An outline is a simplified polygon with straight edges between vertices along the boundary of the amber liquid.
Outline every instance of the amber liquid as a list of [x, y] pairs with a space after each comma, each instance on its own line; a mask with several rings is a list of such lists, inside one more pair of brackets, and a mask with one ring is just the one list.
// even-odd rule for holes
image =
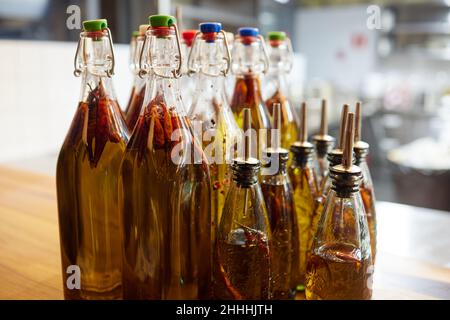
[[292, 274], [293, 280], [297, 287], [297, 290], [303, 290], [304, 283], [305, 279], [306, 267], [312, 245], [313, 237], [317, 228], [318, 219], [321, 209], [317, 203], [317, 188], [315, 183], [314, 174], [311, 168], [290, 167], [289, 171], [289, 175], [291, 179], [293, 189], [296, 221], [299, 243], [299, 249], [298, 247], [299, 256], [298, 260], [294, 262], [295, 268]]
[[172, 162], [171, 155], [174, 147], [181, 145], [181, 150], [187, 153], [194, 144], [190, 129], [182, 131], [181, 142], [170, 141], [173, 130], [190, 128], [186, 119], [178, 116], [174, 109], [167, 106], [162, 96], [158, 94], [148, 105], [140, 116], [129, 142], [122, 165], [121, 179], [122, 207], [124, 226], [124, 298], [141, 299], [193, 299], [210, 297], [211, 277], [211, 261], [212, 253], [210, 203], [210, 182], [208, 166], [204, 160], [201, 164], [190, 164], [185, 161], [179, 164]]
[[145, 86], [144, 86], [139, 89], [133, 88], [132, 93], [129, 104], [125, 112], [125, 119], [130, 132], [132, 132], [135, 126], [140, 114], [142, 107], [145, 95]]
[[217, 278], [218, 291], [223, 295], [221, 298], [243, 300], [254, 300], [269, 299], [270, 295], [270, 287], [271, 281], [269, 276], [270, 272], [270, 264], [269, 243], [266, 235], [262, 232], [250, 229], [239, 228], [231, 231], [227, 237], [227, 241], [219, 243], [218, 252], [220, 274]]
[[244, 108], [250, 108], [251, 110], [252, 129], [254, 129], [258, 135], [258, 158], [261, 150], [264, 150], [270, 138], [269, 132], [267, 132], [267, 140], [263, 139], [259, 131], [261, 129], [270, 129], [270, 117], [267, 109], [261, 97], [260, 82], [258, 77], [251, 75], [246, 75], [237, 77], [233, 96], [231, 104], [231, 108], [237, 123], [240, 128], [243, 128], [243, 112]]
[[297, 126], [295, 120], [294, 115], [289, 102], [283, 94], [278, 89], [265, 103], [270, 115], [273, 117], [273, 103], [280, 103], [281, 107], [281, 146], [289, 151], [290, 146], [296, 141], [298, 135], [297, 130]]
[[372, 189], [368, 187], [363, 183], [361, 183], [360, 191], [364, 206], [369, 230], [372, 258], [372, 259], [375, 264], [376, 252], [376, 238], [377, 234], [376, 227], [376, 218], [374, 198], [374, 194]]
[[322, 246], [314, 251], [311, 256], [308, 265], [306, 289], [306, 298], [309, 300], [323, 300], [327, 299], [334, 300], [342, 300], [371, 299], [372, 293], [372, 275], [373, 271], [371, 259], [361, 259], [361, 250], [353, 246], [340, 243], [329, 243]]
[[267, 209], [272, 234], [271, 259], [272, 291], [271, 296], [274, 299], [288, 299], [292, 294], [291, 290], [293, 286], [291, 278], [291, 273], [293, 269], [293, 263], [294, 259], [298, 259], [298, 234], [294, 228], [294, 208], [291, 188], [286, 184], [274, 185], [262, 183], [261, 186]]
[[[117, 102], [108, 98], [100, 81], [99, 86], [90, 92], [86, 102], [80, 102], [76, 113], [59, 155], [57, 167], [57, 188], [64, 295], [66, 299], [116, 299], [122, 297], [121, 248], [119, 207], [117, 194], [119, 167], [127, 143], [127, 129]], [[81, 270], [81, 290], [74, 289], [70, 290], [66, 285], [67, 269], [69, 265], [78, 265]]]

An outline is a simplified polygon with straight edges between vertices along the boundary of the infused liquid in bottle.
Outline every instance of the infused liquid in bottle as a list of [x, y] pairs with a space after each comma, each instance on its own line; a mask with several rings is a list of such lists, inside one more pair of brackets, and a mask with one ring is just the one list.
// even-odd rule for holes
[[289, 151], [280, 147], [281, 143], [280, 131], [281, 123], [281, 107], [279, 103], [274, 106], [274, 120], [272, 126], [277, 132], [272, 134], [277, 136], [275, 142], [271, 147], [265, 150], [263, 158], [263, 166], [261, 182], [261, 186], [267, 209], [272, 236], [271, 255], [272, 299], [288, 299], [294, 294], [291, 276], [293, 261], [298, 255], [298, 234], [296, 231], [294, 223], [296, 222], [293, 199], [293, 190], [287, 172], [287, 162], [289, 158]]
[[264, 40], [259, 34], [258, 28], [240, 28], [238, 37], [234, 41], [232, 64], [232, 70], [236, 77], [235, 87], [231, 104], [231, 109], [239, 127], [243, 126], [243, 110], [248, 107], [251, 111], [251, 115], [252, 127], [256, 132], [258, 136], [257, 149], [257, 157], [260, 158], [262, 151], [266, 148], [268, 135], [263, 133], [260, 129], [270, 129], [270, 116], [264, 102], [261, 94], [260, 75], [267, 71], [269, 63], [265, 49]]
[[139, 30], [135, 42], [135, 48], [132, 63], [133, 67], [132, 70], [134, 74], [133, 86], [132, 90], [132, 94], [130, 98], [129, 103], [125, 111], [125, 118], [130, 132], [132, 132], [139, 116], [142, 108], [143, 102], [145, 95], [145, 79], [139, 74], [139, 70], [140, 58], [145, 37], [145, 33], [149, 26], [148, 24], [144, 24], [139, 26]]
[[144, 52], [153, 76], [146, 78], [146, 93], [144, 105], [127, 147], [121, 168], [120, 184], [123, 226], [124, 266], [123, 286], [125, 299], [195, 299], [208, 297], [212, 278], [210, 260], [204, 257], [211, 256], [210, 180], [208, 167], [205, 157], [193, 135], [192, 129], [184, 111], [177, 84], [182, 56], [178, 49], [179, 40], [174, 18], [170, 16], [158, 15], [149, 17], [151, 28], [147, 31]]
[[369, 144], [361, 140], [361, 124], [362, 120], [361, 105], [359, 101], [356, 105], [356, 117], [355, 140], [354, 144], [355, 160], [355, 164], [362, 170], [362, 178], [360, 186], [360, 191], [364, 206], [368, 224], [370, 236], [372, 259], [375, 264], [376, 254], [377, 221], [376, 219], [375, 198], [374, 189], [369, 168], [366, 160], [369, 150]]
[[188, 66], [191, 73], [197, 73], [197, 83], [193, 103], [188, 115], [194, 128], [200, 127], [202, 136], [203, 148], [208, 159], [211, 177], [211, 208], [213, 235], [215, 237], [217, 225], [220, 220], [225, 199], [230, 183], [232, 175], [230, 165], [231, 161], [235, 156], [234, 152], [236, 143], [241, 139], [241, 131], [237, 125], [229, 106], [224, 90], [224, 83], [230, 64], [230, 56], [226, 41], [225, 34], [220, 23], [209, 22], [199, 24], [200, 30], [192, 46], [192, 52], [189, 57]]
[[250, 134], [247, 130], [251, 128], [250, 109], [244, 109], [244, 131], [246, 132], [245, 155], [234, 159], [232, 164], [233, 178], [225, 203], [218, 231], [217, 246], [217, 253], [214, 258], [215, 284], [214, 292], [216, 298], [223, 299], [254, 300], [269, 299], [271, 291], [270, 260], [270, 249], [271, 233], [265, 204], [258, 180], [258, 174], [260, 166], [259, 160], [250, 156]]
[[[75, 60], [75, 75], [82, 75], [81, 97], [76, 113], [59, 154], [56, 173], [60, 239], [64, 295], [65, 299], [117, 299], [122, 297], [122, 263], [120, 234], [120, 220], [117, 187], [120, 162], [124, 153], [128, 137], [127, 128], [115, 96], [111, 77], [113, 73], [114, 59], [111, 35], [105, 19], [84, 21]], [[80, 267], [81, 289], [68, 289], [67, 281], [72, 273], [67, 273], [69, 265]]]
[[308, 263], [306, 279], [306, 298], [310, 300], [330, 299], [335, 300], [370, 299], [372, 295], [372, 279], [373, 269], [370, 245], [370, 237], [361, 196], [359, 192], [359, 186], [362, 175], [360, 168], [352, 164], [353, 135], [354, 125], [354, 114], [349, 113], [347, 121], [344, 154], [342, 164], [330, 168], [330, 174], [332, 181], [332, 188], [328, 194], [327, 201], [320, 219], [319, 226], [315, 237], [311, 255]]
[[302, 103], [301, 112], [300, 139], [292, 144], [290, 149], [293, 159], [289, 171], [289, 176], [292, 183], [294, 198], [296, 221], [296, 227], [298, 242], [298, 256], [294, 262], [294, 268], [292, 275], [293, 287], [296, 287], [298, 291], [303, 291], [307, 261], [312, 243], [312, 238], [314, 231], [318, 208], [317, 204], [318, 190], [312, 165], [313, 145], [307, 141], [306, 116], [306, 103]]
[[268, 33], [268, 38], [269, 42], [268, 51], [270, 66], [267, 75], [264, 79], [264, 93], [267, 98], [265, 102], [267, 109], [273, 118], [273, 106], [275, 102], [281, 104], [281, 146], [287, 149], [297, 140], [297, 119], [295, 111], [287, 98], [288, 90], [286, 76], [291, 71], [293, 62], [293, 54], [291, 45], [289, 39], [284, 32], [273, 31]]
[[335, 140], [332, 136], [328, 135], [327, 110], [327, 102], [323, 98], [321, 108], [321, 117], [320, 130], [318, 134], [313, 136], [313, 143], [315, 148], [314, 167], [316, 175], [317, 183], [319, 190], [323, 190], [322, 182], [323, 184], [328, 173], [329, 167], [329, 162], [327, 158], [328, 153], [330, 152], [333, 146]]

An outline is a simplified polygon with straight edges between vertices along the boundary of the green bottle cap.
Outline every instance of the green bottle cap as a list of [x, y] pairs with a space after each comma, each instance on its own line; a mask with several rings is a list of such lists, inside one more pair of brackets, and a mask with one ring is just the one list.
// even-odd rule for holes
[[270, 31], [272, 32], [268, 32], [268, 38], [269, 40], [273, 40], [284, 41], [286, 38], [286, 33], [282, 31]]
[[108, 24], [106, 19], [98, 19], [94, 20], [91, 20], [83, 21], [83, 29], [86, 31], [91, 32], [96, 31], [100, 31], [103, 29], [108, 27]]
[[133, 31], [132, 33], [132, 37], [138, 37], [140, 34], [140, 32], [138, 31]]
[[153, 27], [169, 27], [175, 24], [176, 24], [176, 18], [172, 16], [168, 15], [153, 15], [149, 16], [149, 24]]

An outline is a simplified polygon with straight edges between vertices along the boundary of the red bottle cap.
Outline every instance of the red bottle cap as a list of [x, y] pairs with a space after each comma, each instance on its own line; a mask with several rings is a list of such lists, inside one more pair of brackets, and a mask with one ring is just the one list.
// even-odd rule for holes
[[182, 37], [187, 46], [191, 46], [194, 38], [197, 32], [197, 30], [184, 30], [182, 33]]

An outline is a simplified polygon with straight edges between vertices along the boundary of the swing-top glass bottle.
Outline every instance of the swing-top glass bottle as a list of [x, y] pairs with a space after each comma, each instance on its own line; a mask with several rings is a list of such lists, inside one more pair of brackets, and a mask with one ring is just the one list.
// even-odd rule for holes
[[[117, 198], [119, 167], [128, 139], [128, 131], [115, 95], [111, 78], [114, 73], [114, 54], [110, 31], [106, 19], [83, 21], [83, 31], [81, 32], [74, 63], [75, 67], [74, 75], [82, 77], [81, 95], [77, 110], [58, 157], [56, 177], [64, 295], [66, 299], [116, 299], [122, 297], [122, 288], [120, 226], [119, 204]], [[81, 273], [80, 289], [68, 289], [67, 280], [71, 273], [67, 273], [69, 266], [79, 266]]]
[[124, 256], [123, 260], [124, 276], [124, 298], [133, 299], [188, 299], [209, 298], [212, 275], [209, 257], [212, 251], [210, 205], [210, 181], [208, 165], [200, 146], [194, 138], [192, 129], [186, 115], [178, 89], [182, 58], [178, 33], [174, 16], [157, 15], [149, 17], [151, 27], [147, 32], [140, 63], [141, 75], [151, 72], [152, 76], [146, 79], [144, 104], [134, 130], [130, 138], [122, 164], [120, 182]]

